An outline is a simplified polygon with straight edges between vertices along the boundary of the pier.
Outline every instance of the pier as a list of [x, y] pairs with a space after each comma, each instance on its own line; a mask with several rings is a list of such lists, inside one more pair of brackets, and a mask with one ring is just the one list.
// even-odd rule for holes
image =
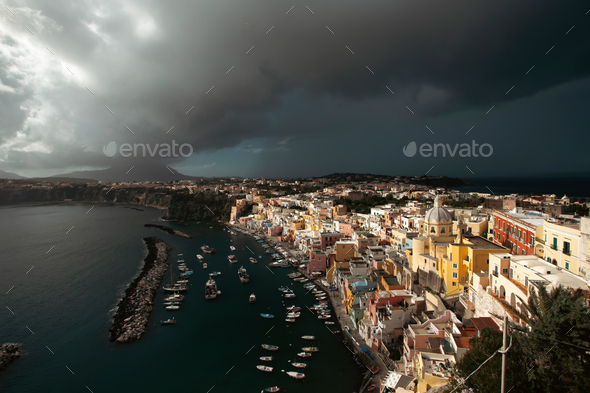
[[143, 239], [148, 248], [148, 254], [145, 259], [143, 269], [136, 279], [130, 284], [118, 305], [113, 320], [111, 329], [109, 330], [111, 342], [116, 342], [123, 343], [138, 340], [144, 333], [148, 322], [149, 316], [153, 309], [153, 300], [159, 288], [164, 275], [168, 268], [168, 257], [172, 248], [157, 237], [147, 237]]
[[185, 233], [180, 231], [163, 225], [151, 224], [145, 224], [144, 227], [153, 227], [162, 230], [162, 231], [172, 235], [189, 239], [193, 238], [191, 236]]

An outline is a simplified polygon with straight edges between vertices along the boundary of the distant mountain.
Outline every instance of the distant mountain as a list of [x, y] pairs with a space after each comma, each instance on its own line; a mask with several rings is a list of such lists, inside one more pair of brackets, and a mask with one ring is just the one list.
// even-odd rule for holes
[[0, 170], [0, 178], [7, 179], [25, 179], [26, 177], [21, 176], [17, 174]]
[[97, 181], [108, 182], [130, 182], [135, 181], [139, 182], [150, 181], [161, 181], [196, 180], [203, 179], [203, 177], [195, 177], [182, 174], [171, 168], [169, 169], [164, 165], [147, 165], [126, 166], [117, 166], [102, 170], [78, 171], [52, 176], [46, 180], [52, 180], [55, 178], [62, 178], [93, 179]]

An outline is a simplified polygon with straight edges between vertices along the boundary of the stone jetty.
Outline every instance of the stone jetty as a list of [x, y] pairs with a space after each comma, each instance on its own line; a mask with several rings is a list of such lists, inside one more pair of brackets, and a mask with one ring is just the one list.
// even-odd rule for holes
[[185, 233], [169, 227], [161, 225], [153, 224], [146, 224], [143, 226], [148, 227], [154, 227], [159, 229], [167, 233], [177, 236], [190, 239], [191, 238], [193, 238], [191, 236]]
[[8, 343], [6, 344], [0, 345], [0, 371], [5, 369], [15, 360], [21, 356], [20, 348], [19, 344]]
[[153, 301], [162, 281], [163, 277], [169, 266], [168, 258], [171, 250], [170, 246], [160, 239], [156, 237], [147, 237], [143, 239], [148, 248], [148, 254], [144, 262], [144, 266], [138, 277], [129, 285], [117, 307], [110, 331], [110, 341], [122, 343], [138, 340], [145, 332], [148, 322], [149, 317], [153, 309]]

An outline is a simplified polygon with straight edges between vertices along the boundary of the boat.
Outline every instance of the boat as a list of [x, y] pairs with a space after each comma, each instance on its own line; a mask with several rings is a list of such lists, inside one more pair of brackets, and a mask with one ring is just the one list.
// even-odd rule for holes
[[302, 369], [308, 366], [306, 365], [308, 364], [304, 363], [294, 362], [291, 364], [295, 367]]
[[255, 294], [251, 294], [249, 298], [249, 302], [251, 303], [255, 303], [256, 302], [256, 298]]
[[204, 258], [202, 255], [198, 254], [196, 255], [199, 260], [203, 260]]
[[184, 284], [188, 283], [188, 280], [184, 279], [182, 280], [177, 280], [177, 284]]
[[177, 323], [175, 322], [177, 321], [173, 318], [171, 319], [163, 320], [159, 321], [161, 322], [161, 325], [169, 325]]
[[332, 334], [339, 334], [342, 332], [338, 330], [335, 331], [333, 331]]
[[290, 291], [290, 288], [289, 288], [285, 286], [281, 287], [279, 287], [278, 290], [281, 291], [285, 292], [286, 291]]
[[376, 387], [376, 385], [375, 384], [371, 384], [371, 385], [367, 387], [367, 391], [369, 391], [369, 392], [374, 390]]
[[284, 262], [280, 264], [280, 267], [285, 268], [291, 267], [289, 263], [286, 263]]
[[278, 346], [274, 345], [266, 344], [262, 344], [261, 347], [266, 350], [271, 351], [276, 351], [280, 348]]
[[296, 321], [296, 320], [291, 318], [286, 318], [285, 321], [291, 323], [297, 322]]
[[272, 262], [267, 265], [270, 267], [280, 267], [281, 265], [281, 263], [279, 262]]
[[259, 314], [264, 318], [270, 319], [274, 318], [274, 315], [270, 314], [263, 313]]
[[234, 251], [235, 250], [237, 249], [233, 246], [230, 246], [230, 250]]
[[211, 277], [215, 277], [221, 275], [221, 272], [217, 271], [213, 271], [215, 272], [209, 273], [210, 278]]
[[301, 282], [302, 283], [307, 282], [310, 280], [306, 278], [305, 278], [299, 282]]
[[305, 335], [301, 337], [302, 339], [309, 340], [314, 340], [315, 338], [314, 336], [310, 335]]
[[260, 360], [265, 361], [272, 361], [273, 359], [273, 357], [271, 356], [263, 356], [259, 358]]
[[326, 321], [325, 324], [328, 325], [333, 325], [336, 323], [331, 321]]
[[261, 393], [270, 392], [276, 392], [280, 391], [280, 388], [277, 386], [273, 386], [275, 387], [270, 387], [266, 388], [262, 391], [261, 392]]
[[214, 299], [217, 297], [218, 293], [216, 282], [211, 278], [206, 282], [205, 294], [205, 298], [208, 299]]
[[207, 253], [208, 254], [213, 254], [215, 253], [215, 249], [208, 247], [210, 246], [204, 245], [201, 248], [203, 252]]
[[265, 365], [258, 365], [255, 367], [259, 370], [267, 372], [272, 372], [273, 370], [273, 368]]
[[315, 347], [303, 347], [302, 350], [306, 352], [318, 352], [319, 350], [319, 348]]
[[330, 319], [331, 317], [331, 315], [329, 314], [320, 314], [319, 316], [318, 314], [318, 319]]
[[175, 305], [179, 305], [182, 303], [179, 301], [168, 301], [163, 303], [164, 306]]
[[207, 263], [203, 263], [203, 269], [207, 269], [208, 265], [207, 267]]
[[296, 355], [303, 358], [307, 358], [312, 356], [312, 353], [306, 352], [301, 352]]
[[185, 263], [185, 260], [181, 259], [177, 260], [177, 262], [178, 264]]
[[249, 281], [249, 276], [246, 270], [242, 265], [238, 271], [238, 276], [241, 282], [244, 283], [248, 283]]
[[377, 366], [375, 366], [371, 371], [372, 374], [375, 374], [379, 372], [379, 367]]
[[170, 285], [167, 285], [163, 286], [163, 290], [167, 292], [184, 292], [188, 289], [187, 288], [185, 285], [179, 284], [174, 284]]
[[184, 256], [183, 255], [182, 253], [180, 253], [176, 255], [180, 256]]
[[299, 272], [293, 272], [295, 273], [291, 273], [287, 275], [288, 277], [293, 279], [298, 278], [303, 274]]
[[296, 295], [293, 293], [287, 293], [283, 296], [286, 298], [296, 298]]
[[184, 296], [183, 295], [175, 294], [173, 295], [171, 295], [164, 298], [164, 301], [176, 301], [180, 302], [184, 300]]
[[180, 308], [179, 305], [171, 305], [164, 307], [168, 310], [178, 310]]
[[305, 378], [305, 374], [297, 372], [290, 371], [290, 372], [285, 373], [289, 376], [295, 379], [297, 379], [301, 380]]
[[287, 311], [290, 312], [296, 312], [301, 310], [301, 307], [293, 306], [289, 306], [291, 307], [287, 307]]
[[257, 262], [257, 260], [255, 258], [251, 257], [249, 259], [251, 263], [256, 264]]
[[297, 312], [293, 313], [289, 313], [287, 314], [287, 318], [296, 318], [300, 317], [301, 313], [300, 312]]
[[235, 255], [228, 255], [228, 257], [227, 257], [230, 263], [237, 263], [238, 261]]

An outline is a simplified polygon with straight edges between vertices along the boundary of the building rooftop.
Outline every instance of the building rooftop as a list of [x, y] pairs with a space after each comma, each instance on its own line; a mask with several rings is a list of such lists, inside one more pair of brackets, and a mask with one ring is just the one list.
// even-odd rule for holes
[[479, 236], [471, 236], [467, 235], [462, 237], [471, 244], [466, 244], [475, 249], [496, 250], [502, 250], [506, 248], [501, 246], [500, 246], [490, 241]]

